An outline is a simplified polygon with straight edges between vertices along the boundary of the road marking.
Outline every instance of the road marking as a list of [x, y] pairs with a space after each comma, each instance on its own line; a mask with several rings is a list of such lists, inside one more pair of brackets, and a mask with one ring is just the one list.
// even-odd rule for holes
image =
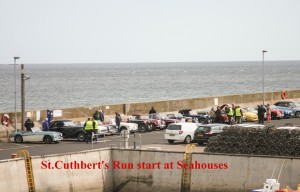
[[35, 145], [29, 146], [23, 145], [19, 145], [19, 147], [12, 148], [4, 149], [0, 149], [3, 150], [10, 150], [15, 149], [28, 148], [32, 147], [43, 146], [41, 145]]

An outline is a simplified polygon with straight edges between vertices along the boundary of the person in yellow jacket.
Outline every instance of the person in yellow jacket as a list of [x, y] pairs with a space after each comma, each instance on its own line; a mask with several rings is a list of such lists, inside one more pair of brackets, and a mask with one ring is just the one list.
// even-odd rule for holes
[[[93, 118], [92, 117], [93, 127], [93, 133], [96, 134], [98, 133], [98, 121]], [[95, 135], [95, 138], [93, 138], [96, 142], [97, 140], [97, 135]]]
[[232, 106], [231, 108], [228, 104], [225, 109], [226, 109], [226, 111], [228, 118], [228, 123], [231, 125], [235, 124], [234, 123], [233, 115], [233, 111]]
[[241, 124], [243, 113], [240, 107], [241, 106], [237, 106], [235, 109], [235, 114], [234, 112], [235, 116], [235, 120], [237, 124]]
[[86, 133], [85, 136], [85, 140], [87, 144], [90, 140], [91, 143], [93, 128], [93, 123], [90, 118], [88, 118], [84, 125], [84, 129]]

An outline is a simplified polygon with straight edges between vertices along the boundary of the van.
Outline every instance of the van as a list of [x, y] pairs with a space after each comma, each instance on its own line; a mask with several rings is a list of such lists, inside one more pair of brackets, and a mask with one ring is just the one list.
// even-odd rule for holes
[[197, 128], [200, 125], [196, 123], [172, 123], [174, 124], [169, 124], [165, 132], [165, 139], [171, 144], [175, 142], [173, 141], [179, 141], [183, 142], [187, 144], [192, 142], [194, 138], [194, 132]]

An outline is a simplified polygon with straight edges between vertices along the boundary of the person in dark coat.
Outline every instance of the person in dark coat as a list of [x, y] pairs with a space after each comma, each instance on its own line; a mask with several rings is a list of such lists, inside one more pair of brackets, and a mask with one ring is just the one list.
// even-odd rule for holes
[[116, 113], [115, 120], [118, 131], [119, 133], [120, 131], [120, 124], [122, 120], [120, 115], [117, 111]]
[[48, 118], [45, 118], [45, 119], [42, 125], [42, 130], [45, 131], [49, 131], [49, 125]]
[[258, 116], [259, 122], [258, 123], [263, 125], [264, 123], [264, 115], [266, 112], [266, 110], [264, 106], [262, 105], [258, 105]]
[[149, 114], [152, 114], [157, 113], [155, 109], [153, 108], [155, 107], [151, 107], [150, 112], [149, 110]]
[[223, 123], [222, 120], [222, 114], [220, 106], [218, 106], [216, 111], [215, 112], [216, 117], [215, 122], [218, 123]]
[[102, 122], [104, 122], [104, 114], [102, 110], [99, 110], [100, 120]]
[[34, 125], [33, 121], [29, 118], [25, 121], [24, 125], [26, 129], [26, 131], [32, 132], [32, 127], [33, 129]]

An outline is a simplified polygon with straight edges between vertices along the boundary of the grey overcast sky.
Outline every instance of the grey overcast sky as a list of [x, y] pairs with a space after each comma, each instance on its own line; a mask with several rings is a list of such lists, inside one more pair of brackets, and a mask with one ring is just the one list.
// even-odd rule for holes
[[300, 0], [0, 0], [0, 64], [12, 64], [14, 55], [22, 57], [18, 62], [26, 64], [35, 63], [85, 63], [128, 62], [190, 62], [213, 61], [261, 61], [263, 48], [269, 52], [265, 54], [265, 60], [300, 60]]

